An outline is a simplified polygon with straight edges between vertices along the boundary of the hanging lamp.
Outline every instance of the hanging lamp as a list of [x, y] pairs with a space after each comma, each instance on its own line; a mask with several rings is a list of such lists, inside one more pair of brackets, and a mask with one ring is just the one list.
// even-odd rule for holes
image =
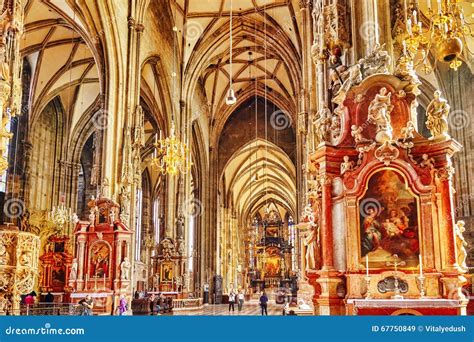
[[230, 65], [229, 76], [229, 83], [230, 81], [229, 87], [226, 98], [226, 104], [230, 106], [235, 104], [237, 100], [235, 93], [232, 87], [232, 81], [233, 75], [232, 70], [233, 64], [232, 66], [233, 45], [233, 29], [232, 25], [233, 19], [233, 15], [232, 0], [230, 2], [230, 56], [229, 61]]

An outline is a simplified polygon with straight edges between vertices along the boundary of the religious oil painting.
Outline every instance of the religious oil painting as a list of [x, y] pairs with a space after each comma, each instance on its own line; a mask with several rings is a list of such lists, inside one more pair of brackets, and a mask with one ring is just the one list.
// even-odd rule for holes
[[273, 246], [266, 248], [265, 257], [265, 276], [279, 276], [280, 274], [281, 266], [281, 262], [280, 251], [278, 247]]
[[419, 227], [417, 199], [410, 191], [405, 180], [401, 174], [389, 169], [385, 169], [372, 175], [368, 182], [367, 190], [364, 196], [360, 199], [359, 204], [361, 244], [361, 255], [364, 259], [367, 255], [371, 267], [384, 267], [388, 261], [392, 260], [395, 254], [402, 260], [407, 267], [413, 267], [417, 265], [420, 248], [419, 243]]
[[160, 277], [162, 282], [171, 282], [173, 279], [173, 263], [170, 263], [166, 262], [161, 265], [161, 277]]
[[110, 253], [110, 248], [108, 244], [104, 241], [100, 241], [91, 246], [91, 268], [90, 266], [91, 273], [91, 277], [96, 278], [101, 278], [108, 277], [108, 275], [110, 264], [110, 259], [109, 261]]

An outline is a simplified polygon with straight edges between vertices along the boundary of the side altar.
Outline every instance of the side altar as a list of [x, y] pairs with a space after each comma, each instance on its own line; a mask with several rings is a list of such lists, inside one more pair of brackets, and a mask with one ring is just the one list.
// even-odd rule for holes
[[[467, 271], [465, 243], [462, 235], [464, 223], [455, 221], [452, 182], [455, 172], [451, 158], [463, 147], [448, 135], [449, 104], [442, 97], [439, 91], [435, 92], [427, 109], [427, 122], [418, 122], [417, 108], [420, 82], [408, 57], [402, 55], [394, 72], [389, 73], [387, 68], [376, 68], [377, 72], [356, 79], [346, 78], [333, 102], [337, 107], [333, 110], [324, 107], [318, 112], [314, 127], [317, 140], [314, 149], [308, 156], [308, 206], [312, 223], [311, 234], [316, 235], [306, 249], [306, 275], [314, 290], [313, 302], [316, 314], [465, 314], [467, 301], [461, 290], [467, 281], [464, 275]], [[431, 137], [423, 137], [416, 129], [424, 124], [431, 131]], [[378, 49], [375, 53], [383, 60], [384, 52]], [[409, 311], [396, 311], [408, 305]], [[364, 71], [364, 66], [355, 66]]]
[[74, 289], [71, 298], [76, 303], [89, 293], [94, 299], [94, 311], [110, 313], [117, 304], [120, 294], [128, 294], [132, 292], [131, 285], [131, 261], [130, 263], [132, 231], [122, 223], [119, 217], [120, 206], [113, 200], [100, 197], [96, 199], [94, 198], [87, 204], [90, 210], [89, 221], [77, 221], [75, 230], [76, 249], [69, 272], [69, 286]]

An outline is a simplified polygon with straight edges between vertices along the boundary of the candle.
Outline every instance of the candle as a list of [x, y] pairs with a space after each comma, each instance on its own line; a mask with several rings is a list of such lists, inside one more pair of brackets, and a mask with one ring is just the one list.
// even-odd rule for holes
[[417, 18], [417, 13], [415, 9], [413, 12], [413, 21], [415, 24], [416, 25], [417, 25], [417, 21], [418, 23]]
[[419, 268], [420, 276], [423, 276], [423, 269], [422, 260], [422, 256], [423, 255], [419, 254]]
[[369, 266], [368, 255], [365, 256], [366, 261], [365, 259], [366, 263], [366, 276], [369, 277]]
[[442, 11], [442, 7], [441, 0], [437, 0], [438, 10], [439, 13], [443, 12]]
[[431, 1], [433, 0], [427, 0], [427, 6], [429, 11], [431, 11], [432, 6]]
[[105, 290], [106, 284], [106, 276], [104, 273], [103, 280], [103, 287]]

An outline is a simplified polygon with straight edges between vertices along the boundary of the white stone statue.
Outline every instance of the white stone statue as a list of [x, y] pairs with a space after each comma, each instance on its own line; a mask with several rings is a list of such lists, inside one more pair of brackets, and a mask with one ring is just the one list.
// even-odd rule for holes
[[389, 93], [385, 87], [382, 87], [379, 92], [371, 102], [368, 108], [368, 121], [373, 124], [377, 127], [377, 133], [376, 131], [375, 141], [382, 144], [388, 141], [392, 141], [392, 135], [393, 131], [391, 125], [390, 114], [393, 108], [391, 101], [391, 93]]
[[92, 227], [96, 226], [95, 225], [95, 219], [96, 217], [95, 212], [95, 208], [91, 208], [89, 216], [89, 222]]
[[426, 125], [432, 134], [432, 138], [449, 138], [448, 129], [448, 123], [447, 119], [450, 109], [450, 107], [446, 99], [442, 98], [439, 90], [434, 91], [434, 98], [428, 106], [426, 111], [428, 120], [427, 119]]
[[129, 257], [125, 257], [120, 266], [121, 274], [121, 280], [130, 280], [130, 274], [131, 264], [128, 258]]
[[465, 222], [461, 220], [456, 223], [455, 227], [456, 249], [456, 260], [459, 267], [463, 272], [467, 272], [468, 268], [466, 263], [467, 253], [466, 248], [468, 244], [465, 239], [463, 235], [465, 231]]
[[354, 166], [354, 162], [349, 160], [349, 156], [345, 156], [343, 157], [343, 161], [341, 164], [341, 175], [342, 175], [347, 172], [352, 170]]
[[69, 278], [70, 281], [75, 281], [77, 278], [78, 265], [77, 258], [74, 258], [72, 261]]
[[354, 138], [355, 142], [358, 143], [362, 141], [363, 139], [362, 133], [363, 129], [363, 128], [361, 125], [360, 127], [356, 125], [352, 125], [351, 128], [351, 134]]
[[423, 154], [422, 157], [422, 159], [420, 163], [420, 167], [426, 167], [432, 170], [435, 168], [435, 161], [434, 159], [429, 157], [428, 154]]
[[316, 268], [317, 247], [318, 243], [318, 229], [317, 225], [313, 225], [312, 224], [311, 229], [307, 235], [304, 240], [304, 244], [306, 247], [306, 253], [305, 257], [306, 261], [306, 268], [309, 270], [315, 270]]

